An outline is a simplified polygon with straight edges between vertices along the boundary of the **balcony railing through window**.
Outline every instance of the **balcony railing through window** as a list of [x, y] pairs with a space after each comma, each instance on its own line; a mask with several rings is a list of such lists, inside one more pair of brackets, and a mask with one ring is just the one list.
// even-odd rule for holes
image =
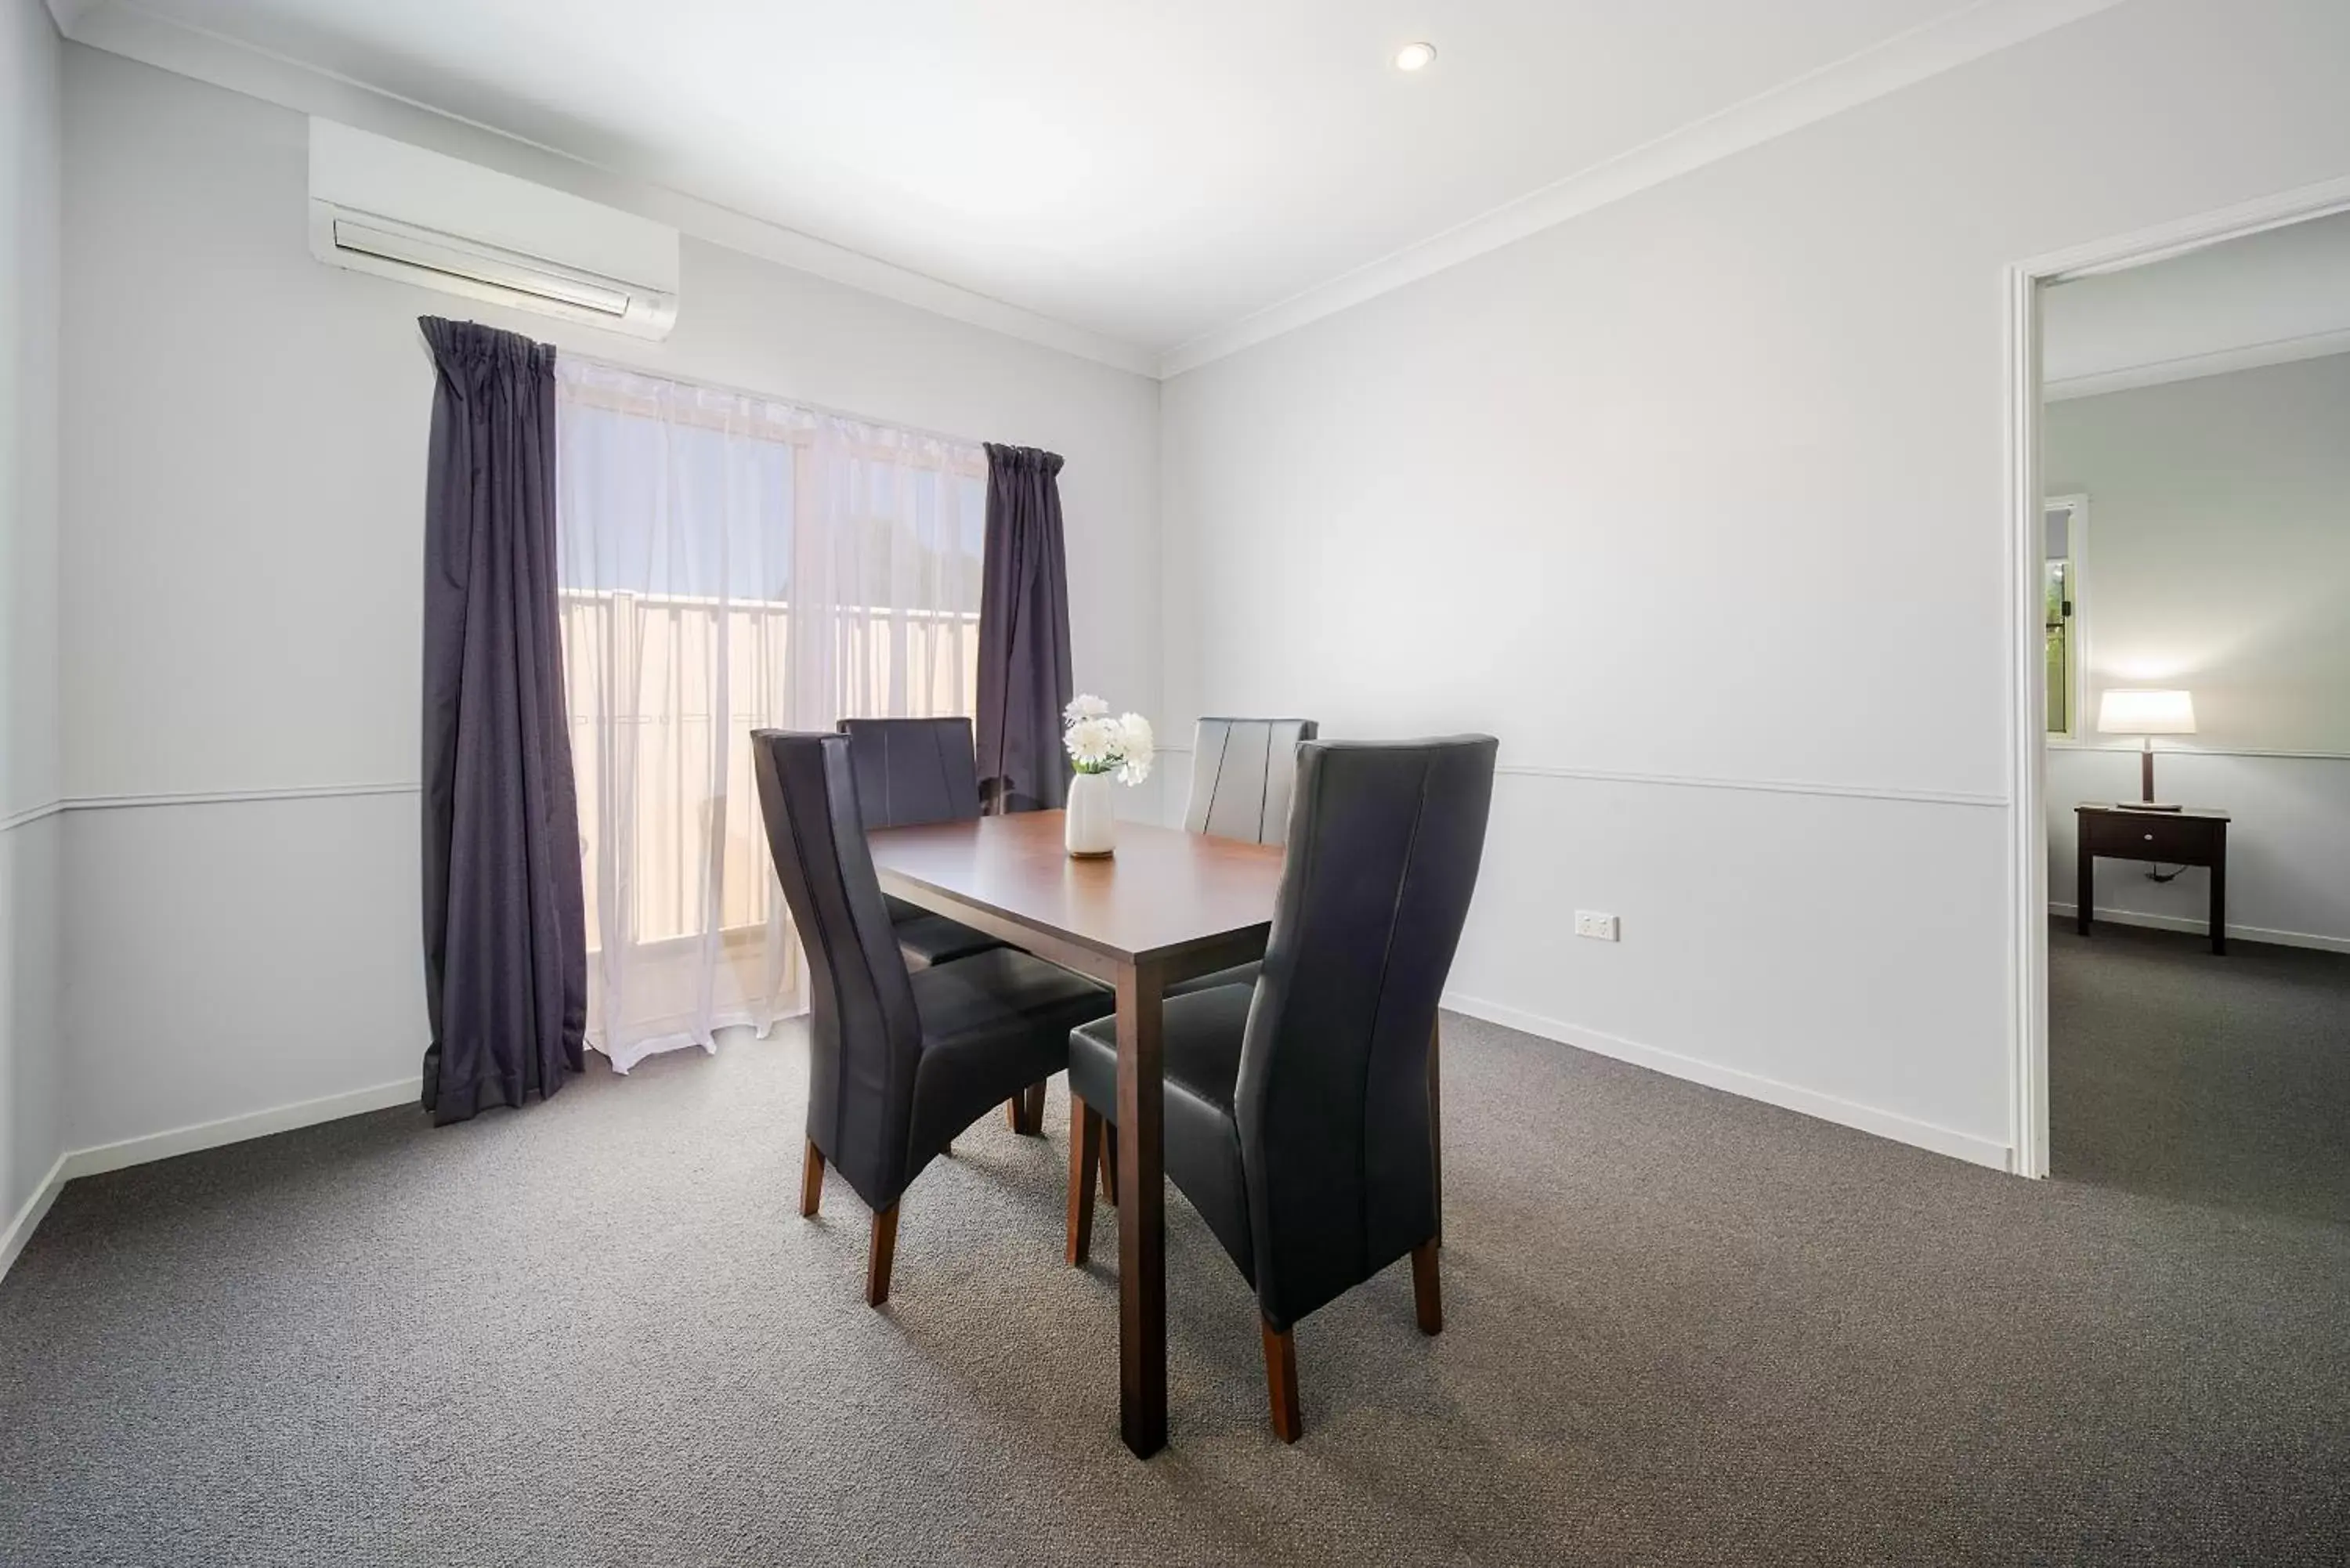
[[[601, 947], [607, 900], [619, 900], [631, 944], [692, 940], [706, 930], [753, 930], [768, 921], [775, 883], [757, 814], [747, 732], [809, 710], [794, 687], [839, 716], [969, 714], [976, 702], [977, 613], [841, 605], [812, 611], [773, 601], [567, 588], [560, 595], [570, 726], [587, 861], [588, 933], [591, 950]], [[609, 780], [632, 779], [634, 809], [605, 829], [625, 836], [611, 857], [599, 859], [593, 839]], [[605, 701], [618, 691], [636, 694], [634, 701]]]

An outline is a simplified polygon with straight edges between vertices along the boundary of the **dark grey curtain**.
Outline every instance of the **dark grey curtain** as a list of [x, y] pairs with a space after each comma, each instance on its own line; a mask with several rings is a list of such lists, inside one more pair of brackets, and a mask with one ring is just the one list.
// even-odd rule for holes
[[431, 1042], [424, 1058], [422, 1103], [438, 1125], [467, 1119], [480, 1108], [553, 1095], [583, 1064], [586, 977], [579, 835], [565, 708], [556, 581], [555, 349], [478, 325], [426, 317], [420, 323], [439, 372], [432, 423], [426, 513], [422, 754], [424, 936]]
[[979, 633], [976, 732], [981, 794], [992, 812], [1058, 808], [1066, 803], [1068, 771], [1061, 748], [1062, 711], [1074, 694], [1062, 510], [1057, 485], [1063, 457], [1042, 450], [988, 443], [989, 476]]

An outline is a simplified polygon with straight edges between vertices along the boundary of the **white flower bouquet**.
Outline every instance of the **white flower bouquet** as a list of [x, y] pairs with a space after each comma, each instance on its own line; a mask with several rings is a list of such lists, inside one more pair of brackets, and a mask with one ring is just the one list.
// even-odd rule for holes
[[1065, 844], [1070, 856], [1092, 859], [1114, 854], [1116, 832], [1110, 786], [1113, 781], [1132, 786], [1148, 779], [1155, 755], [1155, 741], [1150, 725], [1141, 715], [1129, 712], [1112, 718], [1106, 701], [1087, 693], [1077, 697], [1065, 709], [1065, 745], [1076, 769], [1065, 814]]
[[1118, 783], [1135, 786], [1149, 777], [1155, 756], [1155, 739], [1150, 724], [1143, 716], [1130, 711], [1112, 719], [1107, 703], [1097, 696], [1083, 694], [1072, 701], [1065, 711], [1065, 745], [1079, 775], [1111, 774]]

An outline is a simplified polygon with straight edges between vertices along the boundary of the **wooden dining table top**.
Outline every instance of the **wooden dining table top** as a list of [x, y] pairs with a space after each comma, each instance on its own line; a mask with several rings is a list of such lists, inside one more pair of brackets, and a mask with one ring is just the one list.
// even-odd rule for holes
[[955, 822], [873, 829], [867, 836], [883, 890], [934, 907], [950, 900], [954, 914], [989, 916], [1053, 936], [1103, 961], [1176, 960], [1198, 949], [1228, 945], [1234, 937], [1263, 938], [1269, 926], [1284, 862], [1283, 848], [1123, 821], [1118, 825], [1115, 855], [1097, 858], [1072, 857], [1064, 847], [1064, 813], [1038, 811]]

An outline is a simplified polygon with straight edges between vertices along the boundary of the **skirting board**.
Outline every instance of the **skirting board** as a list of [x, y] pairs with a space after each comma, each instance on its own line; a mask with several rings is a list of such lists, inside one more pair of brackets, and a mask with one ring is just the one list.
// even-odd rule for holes
[[416, 1077], [68, 1152], [62, 1160], [67, 1179], [93, 1175], [359, 1115], [421, 1102], [421, 1080]]
[[2004, 1172], [2013, 1169], [2012, 1149], [2006, 1145], [1744, 1072], [1523, 1012], [1456, 992], [1447, 992], [1442, 1006], [1471, 1017], [1861, 1131]]
[[[2230, 922], [2225, 928], [2229, 939], [2350, 954], [2350, 939], [2240, 925]], [[2095, 915], [2095, 923], [2107, 923], [2201, 935], [2208, 934], [2208, 922], [2201, 919], [2102, 909]], [[2074, 904], [2051, 902], [2048, 907], [2051, 916], [2071, 920], [2077, 913]]]
[[69, 1180], [359, 1115], [420, 1102], [421, 1078], [408, 1079], [64, 1153], [42, 1185], [0, 1238], [0, 1278], [4, 1278], [65, 1184]]
[[54, 1202], [67, 1179], [65, 1157], [61, 1156], [53, 1165], [41, 1184], [28, 1199], [0, 1236], [0, 1281], [4, 1281], [9, 1270]]

